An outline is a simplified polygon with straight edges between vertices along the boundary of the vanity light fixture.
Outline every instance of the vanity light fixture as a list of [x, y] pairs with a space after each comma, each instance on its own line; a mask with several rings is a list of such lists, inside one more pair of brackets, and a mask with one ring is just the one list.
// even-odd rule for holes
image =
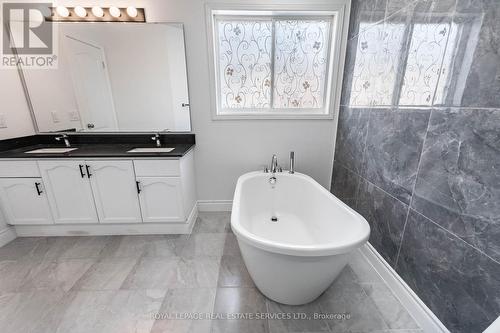
[[87, 16], [87, 11], [84, 7], [78, 6], [74, 8], [74, 11], [77, 16], [81, 18], [83, 18]]
[[93, 6], [91, 10], [93, 15], [98, 18], [102, 18], [104, 16], [104, 12], [102, 8], [98, 6]]
[[121, 16], [121, 12], [119, 8], [112, 6], [114, 7], [110, 7], [109, 10], [110, 15], [115, 18], [119, 18]]
[[128, 16], [133, 18], [137, 17], [138, 13], [137, 9], [135, 7], [131, 6], [127, 7], [126, 11]]
[[145, 8], [137, 8], [133, 6], [125, 7], [118, 7], [114, 6], [108, 7], [102, 7], [98, 6], [90, 7], [85, 7], [81, 6], [71, 7], [58, 6], [56, 7], [51, 7], [51, 15], [45, 18], [46, 21], [62, 22], [146, 22], [145, 15]]
[[56, 13], [61, 17], [66, 18], [70, 16], [70, 12], [69, 12], [68, 8], [67, 8], [63, 6], [57, 6], [56, 9]]

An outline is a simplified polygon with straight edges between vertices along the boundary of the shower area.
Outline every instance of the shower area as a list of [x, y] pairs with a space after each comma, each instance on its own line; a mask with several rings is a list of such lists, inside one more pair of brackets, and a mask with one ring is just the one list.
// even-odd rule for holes
[[371, 227], [370, 243], [385, 260], [446, 326], [452, 332], [480, 332], [489, 326], [500, 313], [500, 19], [500, 5], [495, 0], [435, 0], [431, 1], [385, 0], [354, 0], [352, 6], [332, 180], [332, 192], [367, 219]]

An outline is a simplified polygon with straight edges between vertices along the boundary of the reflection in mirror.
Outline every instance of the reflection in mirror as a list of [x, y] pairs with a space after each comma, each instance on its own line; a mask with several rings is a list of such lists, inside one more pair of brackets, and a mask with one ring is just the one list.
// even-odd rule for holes
[[384, 10], [376, 11], [362, 11], [355, 27], [357, 42], [354, 59], [348, 59], [348, 67], [352, 68], [352, 77], [349, 87], [349, 105], [358, 107], [395, 105], [409, 107], [437, 105], [460, 105], [467, 84], [468, 74], [473, 66], [474, 52], [479, 41], [479, 34], [483, 16], [477, 13], [465, 13], [452, 20], [448, 12], [435, 12], [430, 17], [411, 9], [410, 5], [407, 10], [398, 12], [384, 20]]
[[45, 70], [24, 69], [23, 74], [39, 132], [48, 132], [74, 130], [82, 132], [145, 131], [191, 131], [183, 28], [181, 24], [136, 24], [82, 23], [58, 23], [59, 64], [57, 69]]

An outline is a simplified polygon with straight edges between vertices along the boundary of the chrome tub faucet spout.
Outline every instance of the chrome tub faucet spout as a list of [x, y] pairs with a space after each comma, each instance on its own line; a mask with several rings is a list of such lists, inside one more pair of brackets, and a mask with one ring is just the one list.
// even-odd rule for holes
[[273, 174], [277, 172], [278, 171], [278, 167], [277, 156], [274, 154], [273, 153], [271, 164], [271, 173], [273, 173]]

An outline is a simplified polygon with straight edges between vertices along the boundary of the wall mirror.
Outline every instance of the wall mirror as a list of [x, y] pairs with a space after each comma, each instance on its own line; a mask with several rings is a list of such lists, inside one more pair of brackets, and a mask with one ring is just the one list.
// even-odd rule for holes
[[92, 132], [134, 132], [157, 131], [185, 132], [191, 129], [183, 25], [178, 23], [69, 23], [57, 22], [58, 50], [58, 69], [29, 69], [21, 68], [27, 95], [29, 99], [37, 128], [40, 133], [63, 131]]

